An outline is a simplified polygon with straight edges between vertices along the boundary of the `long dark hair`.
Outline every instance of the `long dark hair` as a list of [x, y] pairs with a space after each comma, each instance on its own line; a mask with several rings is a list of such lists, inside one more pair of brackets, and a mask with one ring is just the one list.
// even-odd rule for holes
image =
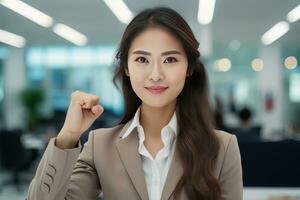
[[199, 44], [187, 22], [175, 11], [171, 9], [163, 7], [158, 7], [145, 10], [138, 14], [129, 24], [126, 28], [116, 55], [117, 63], [113, 80], [116, 87], [118, 80], [121, 85], [125, 103], [125, 112], [119, 124], [127, 123], [134, 115], [137, 109], [141, 105], [141, 101], [132, 88], [129, 77], [125, 73], [125, 69], [127, 69], [128, 53], [131, 44], [134, 38], [140, 33], [149, 27], [154, 26], [165, 28], [178, 39], [184, 48], [188, 61], [188, 68], [187, 72], [189, 75], [186, 79], [185, 85], [182, 91], [177, 98], [177, 114], [179, 131], [176, 146], [183, 166], [184, 172], [174, 191], [174, 198], [178, 195], [180, 191], [184, 188], [190, 200], [216, 200], [220, 198], [221, 192], [219, 183], [217, 179], [213, 174], [214, 165], [218, 152], [220, 144], [214, 132], [214, 124], [212, 114], [209, 103], [208, 82], [204, 66], [199, 59], [200, 55], [198, 48]]

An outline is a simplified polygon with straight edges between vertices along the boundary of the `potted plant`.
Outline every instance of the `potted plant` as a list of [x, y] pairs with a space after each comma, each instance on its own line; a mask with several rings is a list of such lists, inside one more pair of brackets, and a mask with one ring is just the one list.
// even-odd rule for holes
[[21, 91], [21, 99], [22, 103], [25, 107], [27, 112], [27, 128], [32, 131], [33, 130], [35, 129], [38, 122], [38, 106], [43, 102], [44, 98], [44, 93], [42, 89], [36, 88], [27, 88]]

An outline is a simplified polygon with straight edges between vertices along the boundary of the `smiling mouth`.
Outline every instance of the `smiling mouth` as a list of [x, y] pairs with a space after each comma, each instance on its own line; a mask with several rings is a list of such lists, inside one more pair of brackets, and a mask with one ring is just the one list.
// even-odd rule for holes
[[154, 88], [148, 88], [146, 87], [147, 90], [153, 94], [158, 94], [164, 92], [167, 88], [168, 90], [168, 87]]

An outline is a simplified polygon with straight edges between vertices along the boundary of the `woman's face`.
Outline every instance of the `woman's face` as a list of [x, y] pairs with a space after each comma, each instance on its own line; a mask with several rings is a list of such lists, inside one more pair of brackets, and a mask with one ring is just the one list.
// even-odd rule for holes
[[[172, 103], [176, 103], [176, 99], [182, 90], [184, 86], [187, 73], [188, 64], [187, 57], [183, 48], [179, 41], [167, 31], [162, 28], [156, 27], [150, 27], [140, 34], [133, 40], [128, 53], [128, 72], [126, 69], [126, 75], [130, 77], [131, 84], [133, 89], [137, 95], [142, 101], [145, 104], [152, 107], [161, 107], [166, 106]], [[166, 88], [162, 90], [158, 90], [159, 87]]]

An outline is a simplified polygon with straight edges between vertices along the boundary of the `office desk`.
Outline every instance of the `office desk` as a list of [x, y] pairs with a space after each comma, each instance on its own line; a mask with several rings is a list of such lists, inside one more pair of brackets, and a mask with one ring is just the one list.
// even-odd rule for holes
[[264, 141], [239, 142], [242, 160], [244, 186], [249, 187], [300, 187], [300, 141], [294, 141], [291, 140], [287, 141], [270, 142]]

